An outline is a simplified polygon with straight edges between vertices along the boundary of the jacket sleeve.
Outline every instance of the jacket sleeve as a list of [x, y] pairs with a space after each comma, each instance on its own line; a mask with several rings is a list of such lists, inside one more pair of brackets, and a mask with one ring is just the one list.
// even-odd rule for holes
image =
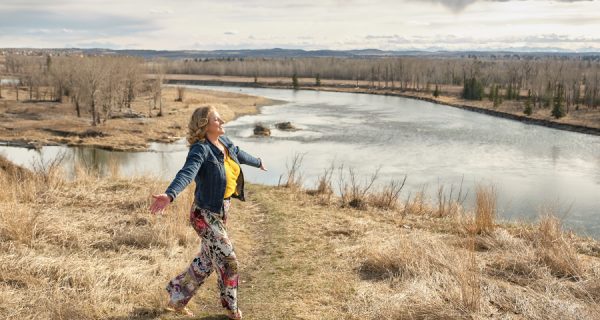
[[240, 163], [243, 164], [249, 165], [258, 168], [260, 168], [262, 162], [260, 158], [257, 158], [244, 151], [237, 146], [234, 146], [234, 151], [236, 154]]
[[187, 155], [186, 160], [182, 168], [178, 172], [173, 180], [164, 192], [172, 198], [172, 201], [174, 201], [178, 194], [184, 190], [191, 182], [197, 174], [201, 166], [205, 159], [203, 146], [199, 144], [193, 144], [190, 148]]

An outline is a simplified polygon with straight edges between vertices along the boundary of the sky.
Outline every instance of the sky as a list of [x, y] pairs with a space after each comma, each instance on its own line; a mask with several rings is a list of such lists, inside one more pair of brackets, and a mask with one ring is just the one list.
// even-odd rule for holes
[[65, 48], [90, 48], [180, 50], [251, 49], [280, 48], [314, 50], [320, 49], [343, 50], [368, 48], [386, 50], [532, 50], [600, 51], [600, 0], [322, 0], [318, 1], [260, 0], [172, 0], [168, 1], [150, 0], [0, 0], [0, 47]]

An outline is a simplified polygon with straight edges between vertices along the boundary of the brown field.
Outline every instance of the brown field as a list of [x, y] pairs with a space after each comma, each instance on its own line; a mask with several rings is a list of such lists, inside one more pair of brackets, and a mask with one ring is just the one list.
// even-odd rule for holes
[[157, 116], [159, 109], [153, 109], [150, 95], [140, 95], [132, 104], [132, 113], [139, 114], [139, 118], [112, 118], [95, 127], [91, 126], [91, 116], [85, 107], [82, 107], [82, 117], [78, 118], [74, 107], [65, 96], [64, 103], [52, 102], [33, 102], [23, 101], [29, 97], [26, 87], [20, 87], [19, 98], [17, 102], [14, 88], [4, 87], [2, 91], [3, 99], [0, 99], [0, 141], [7, 141], [12, 144], [37, 147], [44, 145], [61, 144], [98, 147], [115, 150], [143, 151], [148, 147], [148, 143], [153, 141], [172, 142], [187, 134], [187, 124], [191, 114], [196, 107], [207, 104], [215, 105], [226, 122], [241, 115], [257, 113], [260, 106], [277, 103], [265, 98], [232, 93], [226, 93], [214, 91], [186, 89], [183, 102], [176, 102], [176, 89], [172, 87], [165, 87], [162, 94], [163, 100], [163, 116]]
[[[441, 208], [418, 195], [382, 210], [374, 207], [382, 204], [383, 194], [374, 194], [359, 200], [369, 204], [359, 210], [347, 205], [341, 206], [341, 199], [331, 195], [323, 185], [317, 191], [300, 189], [291, 184], [287, 187], [272, 187], [249, 184], [246, 203], [235, 200], [228, 226], [240, 263], [239, 305], [247, 319], [597, 319], [600, 309], [600, 242], [590, 239], [583, 239], [561, 229], [559, 221], [551, 217], [542, 218], [538, 225], [500, 223], [495, 218], [495, 197], [492, 189], [478, 188], [476, 213], [466, 213], [454, 204]], [[189, 186], [162, 217], [149, 214], [150, 194], [164, 189], [168, 182], [148, 177], [122, 178], [115, 168], [110, 176], [104, 177], [80, 167], [75, 181], [65, 181], [56, 167], [41, 168], [33, 173], [13, 166], [0, 160], [0, 187], [6, 191], [0, 194], [0, 319], [170, 319], [175, 317], [163, 312], [167, 296], [163, 288], [168, 280], [187, 266], [198, 249], [199, 240], [187, 220], [194, 185]], [[216, 277], [213, 273], [189, 305], [199, 319], [225, 319], [218, 300]]]
[[[600, 108], [593, 109], [582, 106], [577, 111], [573, 106], [569, 107], [568, 114], [558, 120], [551, 116], [551, 108], [533, 108], [533, 113], [530, 117], [523, 114], [523, 106], [524, 98], [520, 101], [506, 100], [497, 108], [493, 108], [493, 102], [485, 97], [482, 101], [467, 100], [460, 98], [462, 86], [456, 86], [444, 85], [439, 87], [442, 93], [438, 98], [433, 97], [431, 92], [420, 91], [409, 90], [405, 91], [393, 90], [389, 88], [369, 89], [370, 81], [358, 81], [358, 88], [356, 81], [348, 80], [337, 80], [321, 79], [321, 87], [315, 87], [315, 78], [298, 78], [299, 84], [301, 89], [321, 90], [326, 91], [364, 93], [395, 95], [412, 98], [425, 99], [442, 104], [454, 106], [468, 106], [486, 110], [491, 110], [527, 118], [538, 119], [549, 122], [569, 124], [591, 128], [600, 133]], [[253, 84], [255, 78], [251, 77], [201, 75], [169, 74], [164, 79], [179, 81], [189, 80], [194, 81], [220, 81], [230, 83]], [[259, 77], [257, 85], [261, 86], [291, 88], [291, 79], [287, 77]], [[527, 92], [523, 91], [520, 96], [526, 96]], [[433, 86], [429, 89], [433, 92]]]

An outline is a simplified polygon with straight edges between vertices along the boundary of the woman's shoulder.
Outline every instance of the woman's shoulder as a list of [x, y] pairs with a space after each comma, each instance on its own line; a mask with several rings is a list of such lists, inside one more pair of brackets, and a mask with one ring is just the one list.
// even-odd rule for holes
[[204, 154], [208, 151], [208, 148], [207, 141], [201, 141], [199, 140], [193, 143], [194, 144], [189, 145], [189, 150], [192, 152], [198, 152]]
[[225, 135], [221, 135], [220, 137], [222, 142], [223, 142], [229, 145], [229, 146], [233, 145], [233, 141], [227, 136]]

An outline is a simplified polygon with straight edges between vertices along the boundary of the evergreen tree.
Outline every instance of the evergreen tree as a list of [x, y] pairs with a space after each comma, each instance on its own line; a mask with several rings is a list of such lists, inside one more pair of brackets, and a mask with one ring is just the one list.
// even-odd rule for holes
[[494, 95], [493, 102], [493, 107], [496, 108], [502, 103], [502, 98], [499, 93], [499, 86], [495, 86], [494, 91], [493, 97]]
[[318, 72], [315, 79], [315, 82], [316, 86], [320, 86], [321, 84], [320, 74]]
[[493, 102], [494, 100], [495, 89], [495, 85], [493, 83], [491, 87], [490, 86], [489, 94], [488, 96], [489, 100]]
[[46, 69], [49, 71], [51, 67], [52, 60], [50, 55], [47, 55], [46, 58]]
[[292, 76], [292, 84], [294, 89], [298, 89], [299, 88], [299, 84], [297, 75], [295, 72]]
[[462, 98], [470, 100], [482, 100], [484, 93], [483, 85], [474, 77], [469, 79], [465, 79], [463, 87]]
[[574, 83], [573, 84], [573, 90], [572, 88], [573, 94], [573, 102], [577, 111], [579, 109], [580, 97], [580, 86], [578, 82]]
[[528, 90], [528, 96], [526, 101], [525, 102], [525, 107], [523, 112], [527, 115], [529, 116], [532, 114], [531, 91], [532, 90]]
[[546, 109], [546, 107], [550, 107], [551, 104], [554, 96], [554, 92], [553, 87], [550, 81], [548, 83], [544, 97], [544, 101], [543, 105]]
[[438, 85], [436, 83], [435, 89], [433, 93], [433, 96], [437, 98], [437, 96], [438, 98], [440, 93]]
[[513, 92], [512, 83], [510, 83], [506, 91], [506, 98], [507, 100], [511, 100], [512, 98]]
[[562, 84], [558, 84], [557, 89], [554, 96], [554, 105], [552, 111], [552, 116], [553, 116], [558, 119], [559, 118], [564, 117], [566, 114], [564, 110], [564, 87]]

